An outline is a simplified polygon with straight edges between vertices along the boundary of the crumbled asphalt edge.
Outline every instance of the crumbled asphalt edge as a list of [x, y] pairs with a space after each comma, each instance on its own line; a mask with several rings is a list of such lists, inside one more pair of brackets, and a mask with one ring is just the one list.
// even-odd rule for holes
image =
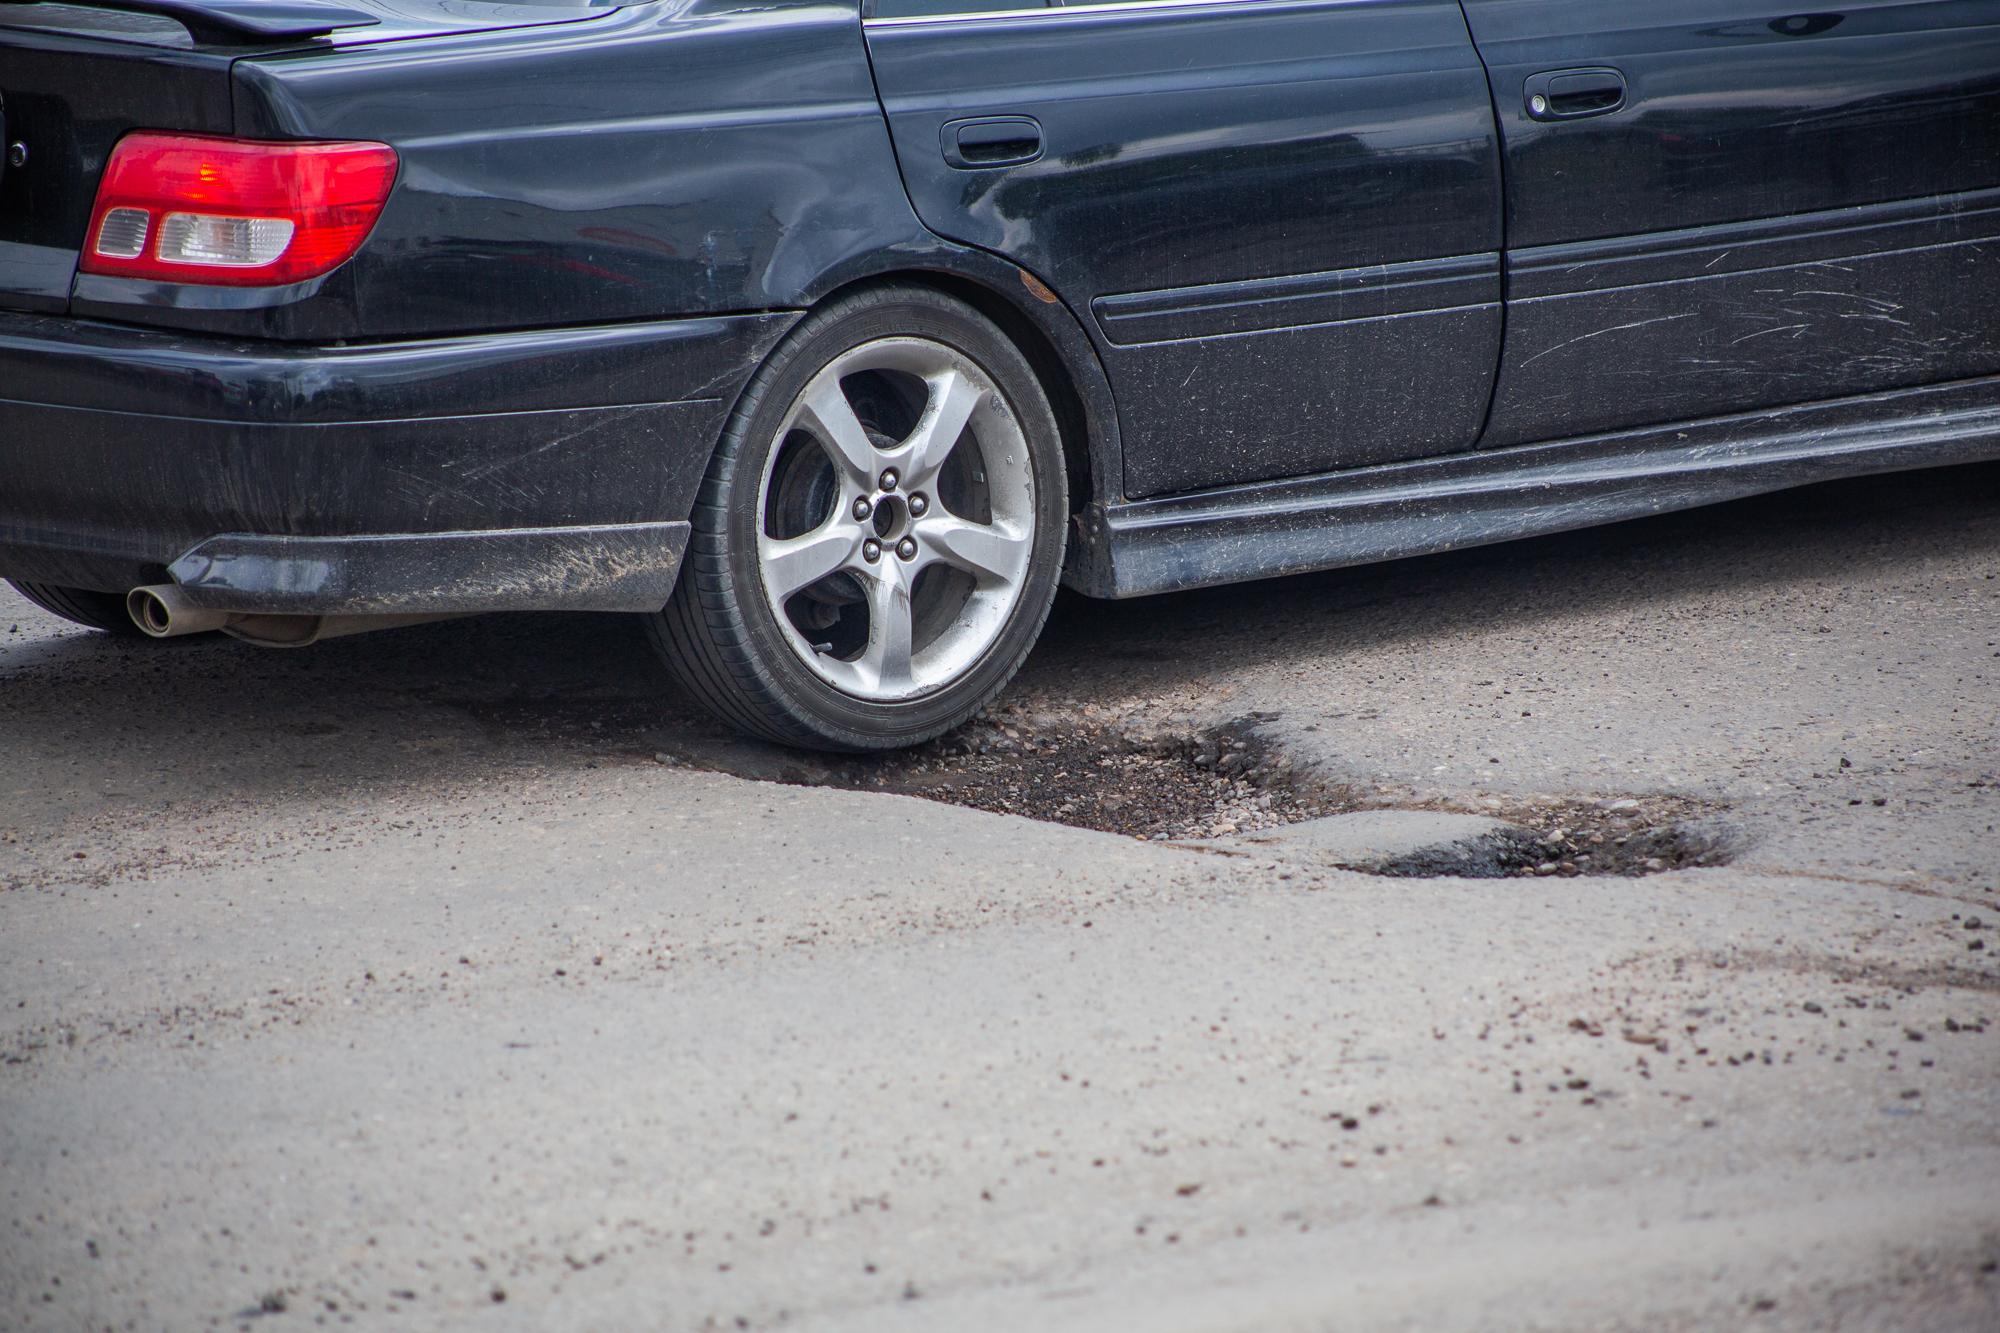
[[1525, 811], [1539, 826], [1532, 828], [1517, 825], [1465, 842], [1347, 868], [1390, 877], [1503, 878], [1513, 876], [1638, 876], [1686, 867], [1726, 865], [1741, 844], [1740, 834], [1702, 809], [1692, 819], [1680, 820], [1661, 808], [1683, 803], [1626, 799], [1593, 802], [1558, 802]]
[[1406, 789], [1337, 781], [1298, 766], [1263, 731], [1273, 715], [1253, 714], [1210, 728], [1146, 726], [1076, 714], [1035, 713], [1003, 706], [928, 744], [889, 754], [854, 757], [788, 755], [782, 759], [728, 745], [654, 755], [658, 762], [795, 785], [891, 793], [1156, 841], [1187, 842], [1258, 833], [1325, 816], [1371, 809], [1414, 809], [1482, 814], [1512, 825], [1485, 837], [1400, 858], [1345, 868], [1390, 877], [1636, 876], [1728, 862], [1741, 839], [1717, 818], [1722, 806], [1676, 797], [1536, 798], [1532, 797], [1424, 798]]

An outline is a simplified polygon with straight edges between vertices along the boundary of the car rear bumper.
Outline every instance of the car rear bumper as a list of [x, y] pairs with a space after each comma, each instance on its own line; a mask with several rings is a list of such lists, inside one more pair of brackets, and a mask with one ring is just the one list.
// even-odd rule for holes
[[112, 591], [173, 579], [206, 607], [308, 614], [400, 613], [532, 609], [653, 610], [666, 600], [686, 539], [688, 510], [725, 416], [754, 366], [797, 317], [780, 313], [331, 347], [235, 342], [48, 316], [0, 312], [0, 576]]

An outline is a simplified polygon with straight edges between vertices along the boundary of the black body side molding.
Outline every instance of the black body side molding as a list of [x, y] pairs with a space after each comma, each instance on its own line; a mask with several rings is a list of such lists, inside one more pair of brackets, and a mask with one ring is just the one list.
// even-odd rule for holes
[[1067, 578], [1088, 595], [1125, 598], [1361, 564], [1545, 534], [1688, 508], [1836, 478], [2000, 458], [2000, 375], [1540, 444], [1376, 466], [1326, 475], [1092, 508], [1076, 519]]

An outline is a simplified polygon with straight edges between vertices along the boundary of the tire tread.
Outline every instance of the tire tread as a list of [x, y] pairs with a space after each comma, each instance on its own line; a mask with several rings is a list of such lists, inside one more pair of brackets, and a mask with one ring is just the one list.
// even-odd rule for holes
[[124, 637], [143, 637], [126, 612], [123, 597], [114, 593], [22, 580], [7, 579], [8, 583], [22, 596], [41, 609], [78, 625]]

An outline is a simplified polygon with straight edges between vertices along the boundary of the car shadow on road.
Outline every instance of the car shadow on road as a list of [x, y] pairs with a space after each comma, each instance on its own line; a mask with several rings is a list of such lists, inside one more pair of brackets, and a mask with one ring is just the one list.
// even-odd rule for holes
[[[447, 622], [337, 640], [302, 651], [265, 651], [216, 636], [168, 644], [121, 641], [83, 631], [26, 638], [0, 614], [0, 684], [10, 749], [56, 757], [82, 788], [114, 787], [140, 800], [167, 790], [202, 787], [245, 795], [291, 785], [462, 777], [480, 764], [649, 757], [656, 748], [746, 750], [678, 693], [626, 616], [517, 615]], [[1015, 686], [1017, 696], [1118, 698], [1210, 682], [1228, 673], [1306, 656], [1332, 657], [1504, 627], [1521, 632], [1587, 617], [1662, 614], [1682, 600], [1726, 589], [1849, 585], [1947, 555], [1991, 553], [2000, 568], [2000, 464], [1838, 482], [1630, 523], [1387, 564], [1123, 603], [1060, 597], [1046, 634]]]

